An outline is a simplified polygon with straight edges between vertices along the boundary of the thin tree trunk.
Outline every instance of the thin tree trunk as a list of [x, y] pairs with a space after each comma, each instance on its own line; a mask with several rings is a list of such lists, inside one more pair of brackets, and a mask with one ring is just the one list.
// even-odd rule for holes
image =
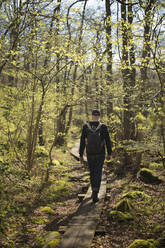
[[123, 79], [124, 97], [123, 101], [124, 103], [124, 139], [127, 140], [131, 139], [130, 126], [130, 119], [129, 104], [130, 104], [129, 99], [129, 78], [130, 72], [128, 68], [129, 64], [128, 49], [127, 51], [128, 44], [128, 40], [127, 31], [128, 33], [127, 26], [127, 17], [126, 6], [125, 4], [121, 4], [121, 16], [122, 34], [122, 71]]
[[[132, 79], [133, 75], [135, 77], [135, 74], [133, 74], [132, 70], [129, 69], [130, 64], [133, 63], [134, 55], [134, 51], [132, 47], [131, 47], [130, 51], [128, 48], [129, 43], [130, 39], [129, 35], [131, 34], [129, 28], [128, 30], [127, 13], [127, 5], [124, 3], [128, 3], [125, 0], [124, 2], [121, 6], [121, 15], [122, 35], [122, 68], [123, 82], [124, 96], [123, 100], [124, 108], [124, 118], [123, 116], [124, 122], [124, 140], [135, 140], [135, 131], [134, 114], [131, 108], [132, 106], [132, 99], [131, 99], [133, 92], [135, 81], [133, 77]], [[125, 160], [123, 164], [128, 165], [132, 164], [133, 155], [127, 153], [129, 152], [125, 151]], [[131, 13], [128, 18], [129, 22], [133, 22], [132, 21]], [[129, 55], [128, 50], [129, 50], [130, 54], [130, 58]], [[129, 5], [129, 10], [131, 11], [130, 7]]]
[[144, 19], [145, 23], [144, 25], [143, 44], [142, 57], [141, 74], [141, 79], [143, 83], [143, 88], [146, 83], [148, 79], [148, 66], [150, 59], [151, 52], [150, 45], [151, 34], [152, 20], [153, 16], [152, 15], [152, 9], [155, 2], [155, 0], [149, 0], [145, 8], [145, 15]]
[[[59, 15], [61, 0], [58, 0], [58, 7], [55, 7], [53, 13], [50, 24], [48, 33], [49, 35], [49, 39], [51, 38], [53, 31], [53, 26], [55, 18], [57, 18], [57, 35], [59, 35], [59, 19], [60, 19]], [[46, 52], [44, 60], [44, 68], [46, 69], [51, 58], [50, 56], [51, 42], [49, 41], [46, 46], [45, 52]], [[39, 139], [39, 143], [40, 145], [44, 145], [45, 141], [44, 143], [43, 132], [43, 124], [41, 119], [40, 122], [38, 131]], [[59, 57], [57, 60], [57, 66], [59, 66], [59, 61]], [[57, 72], [58, 71], [61, 69], [58, 67], [58, 68]], [[58, 40], [58, 37], [57, 38]], [[56, 68], [57, 70], [57, 67]]]
[[[50, 148], [49, 153], [49, 163], [47, 169], [45, 178], [45, 182], [48, 182], [49, 179], [50, 169], [53, 162], [52, 156], [52, 152], [54, 147], [57, 143], [57, 140], [59, 136], [58, 133], [57, 129], [56, 132], [54, 135], [54, 139]], [[61, 117], [62, 119], [65, 113], [66, 113], [67, 109], [69, 106], [70, 105], [65, 105], [63, 109], [61, 111], [58, 117], [57, 121], [57, 125], [61, 125]], [[55, 125], [54, 127], [54, 132], [55, 130]]]
[[112, 35], [111, 18], [111, 0], [105, 0], [106, 10], [106, 40], [107, 58], [107, 70], [106, 74], [107, 90], [108, 95], [107, 96], [107, 116], [109, 116], [113, 111], [112, 94], [110, 92], [110, 86], [111, 86], [113, 82], [112, 75]]
[[[33, 128], [31, 124], [30, 126], [30, 130], [31, 132], [30, 137], [27, 154], [28, 154], [27, 159], [27, 170], [30, 172], [33, 166], [34, 159], [34, 155], [36, 147], [38, 134], [40, 119], [41, 121], [42, 109], [44, 104], [44, 100], [46, 92], [43, 88], [43, 92], [42, 93], [40, 105], [37, 113], [37, 116], [36, 120], [35, 125]], [[33, 124], [33, 122], [30, 123]]]
[[27, 163], [26, 161], [27, 166], [27, 170], [31, 170], [30, 169], [28, 169], [32, 167], [31, 163], [32, 153], [33, 147], [32, 147], [33, 131], [34, 116], [35, 112], [34, 107], [35, 103], [34, 98], [36, 97], [34, 97], [36, 89], [36, 83], [34, 79], [34, 82], [32, 90], [32, 99], [31, 110], [31, 114], [28, 128], [27, 137]]
[[86, 98], [85, 103], [85, 108], [86, 120], [90, 119], [89, 118], [88, 107], [88, 99], [87, 101], [88, 95], [88, 90], [89, 92], [88, 88], [89, 90], [88, 83], [88, 75], [86, 78], [85, 91]]
[[[131, 29], [133, 22], [133, 13], [132, 4], [132, 0], [128, 0], [128, 22], [129, 26], [128, 33], [128, 44], [130, 48], [129, 52], [130, 68], [130, 86], [132, 89], [132, 96], [134, 92], [134, 88], [136, 84], [136, 74], [135, 61], [136, 63], [135, 54], [135, 49], [134, 45], [132, 27]], [[130, 109], [132, 121], [132, 126], [134, 134], [133, 135], [133, 139], [138, 139], [136, 140], [142, 141], [143, 137], [143, 134], [141, 130], [135, 130], [135, 126], [134, 113], [131, 109], [135, 108], [134, 107], [134, 100], [130, 101]], [[134, 173], [137, 173], [139, 169], [141, 163], [142, 157], [142, 152], [136, 151], [136, 164], [134, 164]]]
[[38, 130], [39, 138], [39, 144], [40, 146], [44, 146], [45, 142], [44, 143], [43, 132], [43, 124], [42, 120], [40, 120], [39, 127], [39, 132]]
[[157, 74], [159, 79], [160, 85], [160, 100], [161, 108], [160, 119], [161, 123], [160, 124], [160, 128], [161, 136], [163, 144], [163, 153], [162, 160], [164, 168], [165, 168], [165, 130], [164, 126], [165, 120], [165, 101], [163, 99], [165, 95], [165, 89], [163, 81], [165, 77], [165, 75], [164, 64], [161, 65], [159, 69], [158, 66], [155, 60], [155, 59], [154, 57], [154, 62], [156, 69]]
[[[80, 50], [80, 48], [82, 40], [83, 28], [84, 24], [85, 12], [86, 8], [87, 0], [85, 0], [83, 9], [81, 22], [80, 29], [80, 33], [77, 46], [77, 52], [81, 51]], [[60, 133], [67, 132], [68, 132], [69, 129], [72, 121], [73, 112], [73, 108], [71, 105], [69, 112], [69, 119], [67, 123], [67, 127], [65, 124], [65, 126], [61, 123], [62, 124], [58, 126], [60, 127], [61, 125], [62, 129], [58, 131], [62, 132]], [[78, 62], [75, 62], [75, 65], [73, 73], [73, 78], [71, 88], [71, 95], [74, 96], [74, 93], [76, 84], [77, 74], [78, 66]], [[69, 37], [71, 43], [71, 36], [70, 27], [68, 23], [68, 28], [70, 39]], [[62, 138], [64, 139], [64, 137]], [[64, 140], [62, 141], [64, 142]], [[62, 119], [61, 120], [62, 122]]]
[[[56, 23], [56, 46], [58, 47], [60, 40], [59, 41], [60, 26], [60, 12], [61, 4], [61, 0], [58, 0], [57, 2], [58, 8], [57, 8]], [[60, 71], [60, 55], [58, 52], [56, 55], [57, 57], [56, 70], [59, 71]], [[59, 90], [59, 85], [60, 81], [59, 74], [57, 74], [56, 79], [57, 89], [57, 93]]]

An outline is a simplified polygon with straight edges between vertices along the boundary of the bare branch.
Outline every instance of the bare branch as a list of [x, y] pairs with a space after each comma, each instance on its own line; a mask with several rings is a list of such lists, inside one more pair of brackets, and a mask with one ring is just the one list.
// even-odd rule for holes
[[[126, 5], [130, 5], [130, 3], [126, 3], [125, 0], [115, 0], [121, 4]], [[131, 4], [132, 6], [135, 5], [139, 4], [139, 2], [136, 2]]]

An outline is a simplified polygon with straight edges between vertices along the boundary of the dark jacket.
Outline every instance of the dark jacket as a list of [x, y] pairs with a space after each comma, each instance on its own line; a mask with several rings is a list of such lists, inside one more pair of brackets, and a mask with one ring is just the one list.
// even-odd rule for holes
[[[100, 128], [100, 134], [103, 138], [105, 141], [106, 146], [108, 155], [111, 155], [112, 151], [112, 146], [108, 130], [107, 126], [105, 124], [101, 124], [103, 125]], [[87, 131], [88, 127], [86, 123], [83, 127], [80, 141], [80, 147], [79, 152], [80, 156], [84, 156], [83, 155], [85, 149], [86, 143], [85, 145], [85, 140], [87, 137]], [[97, 128], [98, 124], [99, 126], [99, 121], [93, 121], [89, 122], [89, 123], [92, 128]], [[104, 144], [101, 154], [105, 154], [105, 146]]]

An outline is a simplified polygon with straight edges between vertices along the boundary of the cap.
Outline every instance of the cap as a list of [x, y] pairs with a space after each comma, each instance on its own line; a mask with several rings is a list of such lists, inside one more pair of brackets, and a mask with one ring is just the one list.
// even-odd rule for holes
[[98, 109], [94, 109], [93, 111], [92, 109], [92, 115], [95, 116], [100, 116], [100, 111]]

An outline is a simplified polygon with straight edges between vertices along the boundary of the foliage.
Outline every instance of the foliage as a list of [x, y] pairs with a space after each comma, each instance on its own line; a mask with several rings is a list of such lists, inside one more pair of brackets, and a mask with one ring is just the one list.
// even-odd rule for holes
[[44, 206], [46, 207], [40, 207], [40, 211], [43, 212], [50, 214], [53, 214], [54, 212], [52, 208], [48, 206]]
[[[69, 165], [67, 152], [80, 137], [82, 124], [91, 119], [90, 115], [93, 108], [100, 108], [102, 116], [100, 120], [108, 125], [113, 146], [114, 163], [120, 165], [116, 170], [116, 174], [128, 173], [132, 171], [135, 175], [142, 165], [164, 172], [165, 141], [164, 124], [165, 120], [164, 73], [165, 51], [163, 46], [164, 18], [164, 5], [159, 1], [126, 1], [126, 5], [121, 1], [111, 1], [105, 0], [106, 10], [102, 7], [103, 1], [97, 2], [98, 9], [91, 7], [90, 1], [76, 1], [69, 6], [70, 1], [54, 1], [50, 0], [40, 1], [19, 1], [9, 0], [0, 2], [0, 138], [0, 191], [1, 195], [0, 204], [0, 232], [8, 235], [7, 219], [18, 214], [27, 214], [31, 206], [35, 205], [35, 199], [39, 196], [45, 206], [47, 201], [58, 200], [69, 195], [72, 185], [69, 180], [73, 173], [68, 171]], [[138, 189], [125, 193], [124, 198], [145, 198], [149, 197]], [[15, 246], [14, 239], [10, 238], [10, 247]], [[155, 164], [155, 158], [159, 159], [159, 164]]]
[[150, 169], [153, 170], [162, 171], [164, 169], [162, 163], [158, 162], [159, 163], [155, 162], [151, 162], [149, 166]]

